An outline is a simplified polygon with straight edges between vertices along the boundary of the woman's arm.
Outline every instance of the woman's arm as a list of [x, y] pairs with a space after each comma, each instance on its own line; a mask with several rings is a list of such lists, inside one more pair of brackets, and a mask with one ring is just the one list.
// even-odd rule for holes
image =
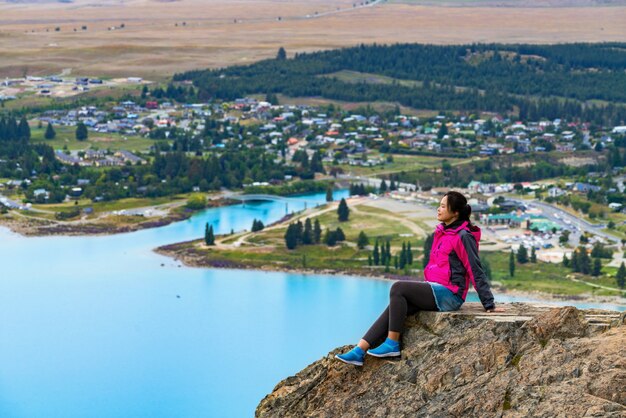
[[460, 244], [457, 253], [470, 277], [472, 284], [476, 290], [483, 306], [487, 311], [495, 310], [495, 302], [488, 282], [480, 261], [477, 244], [473, 235], [466, 231], [460, 232]]

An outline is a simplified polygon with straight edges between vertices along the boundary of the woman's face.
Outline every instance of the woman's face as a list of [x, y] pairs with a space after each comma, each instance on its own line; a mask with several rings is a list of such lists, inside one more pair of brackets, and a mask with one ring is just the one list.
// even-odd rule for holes
[[447, 196], [444, 196], [440, 202], [440, 204], [437, 210], [437, 217], [438, 221], [448, 224], [452, 222], [456, 218], [458, 217], [458, 212], [453, 212], [455, 213], [450, 212], [447, 201]]

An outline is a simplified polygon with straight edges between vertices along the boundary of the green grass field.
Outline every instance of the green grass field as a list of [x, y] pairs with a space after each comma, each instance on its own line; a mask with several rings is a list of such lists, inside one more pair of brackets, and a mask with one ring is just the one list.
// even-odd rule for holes
[[[566, 276], [572, 273], [570, 269], [565, 268], [560, 264], [553, 264], [540, 262], [536, 263], [516, 264], [515, 276], [509, 277], [509, 254], [505, 252], [497, 252], [491, 253], [483, 252], [481, 256], [488, 259], [492, 270], [492, 280], [502, 283], [508, 289], [529, 292], [540, 292], [557, 295], [574, 296], [589, 294], [601, 296], [618, 296], [620, 292], [594, 288], [585, 284], [569, 280]], [[603, 275], [597, 278], [580, 275], [576, 277], [590, 283], [616, 288], [614, 273], [615, 269], [604, 267], [602, 271]]]
[[136, 136], [125, 136], [115, 133], [96, 133], [89, 130], [89, 138], [85, 141], [78, 141], [75, 137], [75, 127], [61, 126], [54, 126], [56, 137], [51, 140], [46, 140], [44, 136], [47, 124], [43, 124], [42, 128], [35, 127], [31, 127], [31, 139], [33, 143], [41, 142], [51, 146], [56, 150], [60, 150], [66, 147], [69, 151], [92, 149], [107, 149], [112, 151], [123, 150], [142, 152], [147, 152], [154, 143], [152, 139]]

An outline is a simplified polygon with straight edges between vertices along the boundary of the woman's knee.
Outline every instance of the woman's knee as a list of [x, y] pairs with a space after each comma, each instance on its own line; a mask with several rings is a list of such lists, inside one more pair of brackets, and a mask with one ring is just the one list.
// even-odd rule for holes
[[403, 294], [406, 283], [397, 281], [393, 283], [390, 289], [390, 297], [396, 296], [400, 296]]

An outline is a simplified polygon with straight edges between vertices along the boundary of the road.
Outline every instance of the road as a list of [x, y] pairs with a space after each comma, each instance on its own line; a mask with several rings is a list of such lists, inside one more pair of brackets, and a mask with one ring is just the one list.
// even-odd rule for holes
[[603, 224], [592, 224], [563, 210], [546, 203], [533, 200], [529, 202], [517, 201], [527, 205], [530, 207], [536, 207], [542, 210], [544, 214], [547, 218], [565, 226], [567, 228], [575, 227], [573, 232], [577, 237], [583, 231], [599, 236], [609, 241], [619, 245], [621, 242], [618, 238], [600, 230], [607, 226]]

